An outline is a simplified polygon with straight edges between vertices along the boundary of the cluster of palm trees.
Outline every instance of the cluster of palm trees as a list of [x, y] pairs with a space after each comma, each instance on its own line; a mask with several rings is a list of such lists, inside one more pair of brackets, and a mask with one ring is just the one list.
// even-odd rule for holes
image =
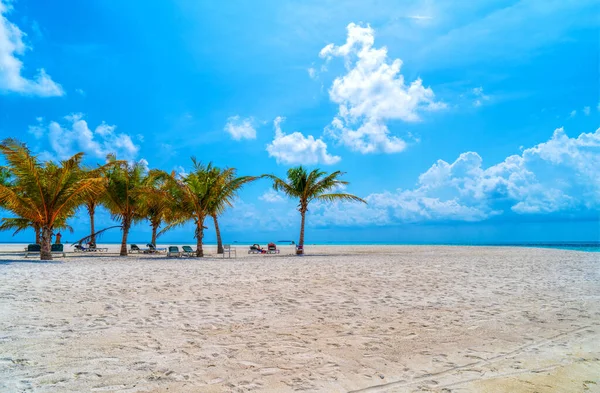
[[299, 200], [298, 209], [301, 215], [301, 226], [299, 248], [303, 250], [305, 217], [310, 202], [314, 200], [328, 201], [343, 200], [365, 202], [356, 196], [335, 191], [348, 182], [339, 179], [343, 173], [338, 171], [328, 174], [317, 169], [309, 172], [301, 166], [288, 170], [287, 179], [283, 180], [273, 175], [251, 176], [237, 176], [235, 168], [219, 168], [210, 164], [203, 164], [192, 157], [192, 171], [184, 176], [155, 169], [149, 170], [140, 163], [131, 163], [119, 160], [113, 155], [108, 155], [106, 164], [91, 168], [83, 165], [83, 152], [57, 163], [50, 161], [42, 162], [22, 143], [14, 139], [6, 139], [0, 143], [0, 151], [7, 163], [0, 170], [0, 207], [13, 213], [14, 217], [3, 218], [0, 224], [0, 230], [13, 230], [17, 232], [31, 227], [36, 235], [36, 243], [41, 244], [41, 260], [52, 260], [51, 247], [52, 237], [54, 230], [71, 229], [66, 222], [81, 208], [85, 208], [90, 216], [90, 243], [96, 243], [94, 217], [97, 206], [104, 206], [120, 224], [122, 231], [120, 255], [127, 256], [127, 238], [132, 225], [146, 219], [152, 228], [151, 244], [156, 244], [157, 238], [168, 230], [191, 221], [195, 226], [195, 237], [197, 241], [196, 256], [203, 257], [203, 240], [206, 218], [212, 218], [217, 235], [218, 253], [223, 252], [218, 218], [233, 202], [241, 188], [246, 184], [261, 178], [272, 179], [274, 189]]

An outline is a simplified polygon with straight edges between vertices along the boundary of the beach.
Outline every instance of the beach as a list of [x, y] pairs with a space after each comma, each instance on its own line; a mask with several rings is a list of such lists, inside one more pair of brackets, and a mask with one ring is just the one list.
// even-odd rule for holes
[[207, 247], [208, 257], [201, 259], [134, 254], [124, 258], [111, 254], [72, 254], [48, 263], [2, 252], [0, 263], [0, 392], [279, 392], [600, 392], [600, 254], [564, 250], [510, 247], [395, 246], [306, 246], [306, 256], [294, 257], [292, 246], [283, 246], [279, 255], [248, 255], [245, 247], [237, 246], [237, 259], [217, 258], [214, 245]]

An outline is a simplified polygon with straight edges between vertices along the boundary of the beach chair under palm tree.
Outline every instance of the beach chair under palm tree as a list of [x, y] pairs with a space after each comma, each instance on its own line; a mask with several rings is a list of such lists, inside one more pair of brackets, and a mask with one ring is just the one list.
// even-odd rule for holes
[[62, 244], [52, 244], [51, 247], [51, 253], [53, 254], [57, 254], [61, 255], [61, 253], [63, 257], [66, 257], [66, 255], [64, 251], [64, 245]]
[[192, 257], [197, 253], [190, 246], [186, 245], [187, 246], [182, 246], [182, 255], [185, 256]]
[[168, 248], [167, 257], [173, 257], [171, 256], [180, 257], [182, 256], [182, 254], [177, 246], [169, 246]]
[[39, 256], [41, 251], [41, 246], [38, 244], [29, 244], [27, 247], [25, 255], [25, 259], [26, 258], [31, 254], [33, 254]]
[[131, 243], [129, 252], [132, 253], [139, 253], [143, 251], [135, 244], [132, 244]]

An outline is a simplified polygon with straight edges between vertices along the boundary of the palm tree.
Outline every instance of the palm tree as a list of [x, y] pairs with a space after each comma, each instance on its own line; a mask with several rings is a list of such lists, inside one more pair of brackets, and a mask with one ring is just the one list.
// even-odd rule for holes
[[0, 205], [12, 212], [20, 219], [28, 221], [32, 226], [41, 228], [41, 260], [52, 260], [51, 247], [52, 230], [65, 223], [68, 218], [75, 214], [76, 210], [83, 202], [88, 195], [93, 194], [102, 189], [104, 180], [98, 175], [105, 167], [101, 167], [94, 172], [94, 176], [81, 177], [81, 163], [84, 153], [79, 153], [57, 164], [49, 161], [41, 164], [25, 145], [14, 139], [5, 139], [0, 145], [0, 151], [4, 156], [10, 176], [13, 180], [10, 185], [0, 184]]
[[[122, 227], [122, 240], [120, 252], [120, 256], [127, 256], [127, 242], [128, 234], [132, 224], [144, 218], [143, 212], [141, 206], [142, 195], [141, 191], [145, 184], [146, 172], [145, 166], [140, 163], [136, 163], [130, 164], [126, 162], [121, 162], [117, 165], [115, 165], [106, 172], [106, 189], [103, 195], [102, 203], [110, 212], [113, 218], [121, 223]], [[109, 155], [108, 162], [117, 162], [114, 155]]]
[[155, 246], [159, 236], [166, 232], [170, 227], [165, 228], [159, 232], [157, 231], [164, 223], [168, 223], [174, 220], [174, 211], [176, 207], [172, 193], [174, 184], [171, 180], [174, 174], [170, 175], [165, 172], [157, 170], [152, 170], [148, 175], [141, 190], [142, 194], [142, 199], [140, 203], [140, 210], [142, 215], [149, 220], [152, 231], [151, 242]]
[[197, 242], [196, 256], [203, 257], [203, 251], [204, 221], [207, 216], [213, 215], [218, 216], [227, 206], [231, 206], [234, 197], [243, 184], [256, 179], [251, 177], [235, 177], [235, 169], [231, 168], [222, 170], [215, 167], [210, 163], [205, 165], [192, 158], [193, 166], [193, 171], [180, 180], [172, 178], [176, 185], [173, 195], [177, 204], [176, 218], [170, 226], [180, 225], [186, 221], [193, 220], [196, 228], [195, 235]]
[[262, 175], [273, 181], [273, 187], [275, 191], [281, 191], [289, 197], [299, 199], [298, 209], [301, 215], [301, 223], [300, 236], [298, 244], [298, 253], [303, 254], [305, 218], [309, 203], [314, 200], [328, 202], [339, 201], [353, 201], [366, 203], [366, 201], [356, 196], [351, 194], [335, 192], [339, 187], [350, 183], [338, 179], [345, 173], [338, 171], [328, 174], [318, 169], [314, 169], [309, 173], [303, 166], [298, 166], [287, 171], [287, 180], [283, 180], [274, 175]]
[[90, 195], [85, 199], [84, 205], [88, 213], [90, 220], [90, 234], [91, 234], [90, 238], [89, 243], [96, 245], [95, 226], [95, 211], [99, 203], [100, 196], [96, 195]]
[[218, 216], [222, 214], [227, 207], [233, 206], [233, 202], [242, 186], [258, 178], [250, 176], [237, 177], [235, 168], [222, 169], [215, 167], [213, 167], [214, 174], [218, 180], [215, 186], [216, 190], [215, 196], [212, 201], [208, 209], [209, 213], [213, 220], [215, 228], [217, 241], [217, 254], [223, 254], [223, 245], [218, 220]]

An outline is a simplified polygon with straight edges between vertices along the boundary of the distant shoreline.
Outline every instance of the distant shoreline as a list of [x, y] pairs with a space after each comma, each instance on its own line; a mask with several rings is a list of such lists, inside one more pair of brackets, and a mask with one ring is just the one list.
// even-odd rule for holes
[[[445, 247], [509, 247], [542, 248], [561, 249], [582, 251], [589, 252], [600, 252], [600, 241], [596, 242], [584, 241], [564, 241], [560, 242], [517, 242], [495, 243], [416, 243], [372, 242], [315, 242], [305, 243], [306, 246], [357, 247], [388, 246], [404, 246]], [[246, 247], [253, 244], [266, 245], [271, 241], [252, 241], [250, 242], [234, 242], [230, 243], [224, 242], [224, 244], [230, 244], [234, 247]], [[195, 246], [197, 242], [181, 241], [162, 241], [157, 244], [158, 246], [175, 245], [188, 245]], [[2, 241], [0, 246], [23, 245], [29, 244], [24, 242], [10, 242]], [[121, 244], [120, 242], [100, 242], [99, 244], [111, 246], [117, 246]], [[279, 246], [292, 246], [296, 245], [288, 242], [274, 242]], [[205, 247], [217, 246], [217, 242], [202, 242]], [[139, 246], [145, 246], [147, 242], [137, 242], [128, 242], [128, 249], [130, 244], [136, 244]], [[71, 246], [72, 242], [66, 240], [64, 243], [67, 247]]]

